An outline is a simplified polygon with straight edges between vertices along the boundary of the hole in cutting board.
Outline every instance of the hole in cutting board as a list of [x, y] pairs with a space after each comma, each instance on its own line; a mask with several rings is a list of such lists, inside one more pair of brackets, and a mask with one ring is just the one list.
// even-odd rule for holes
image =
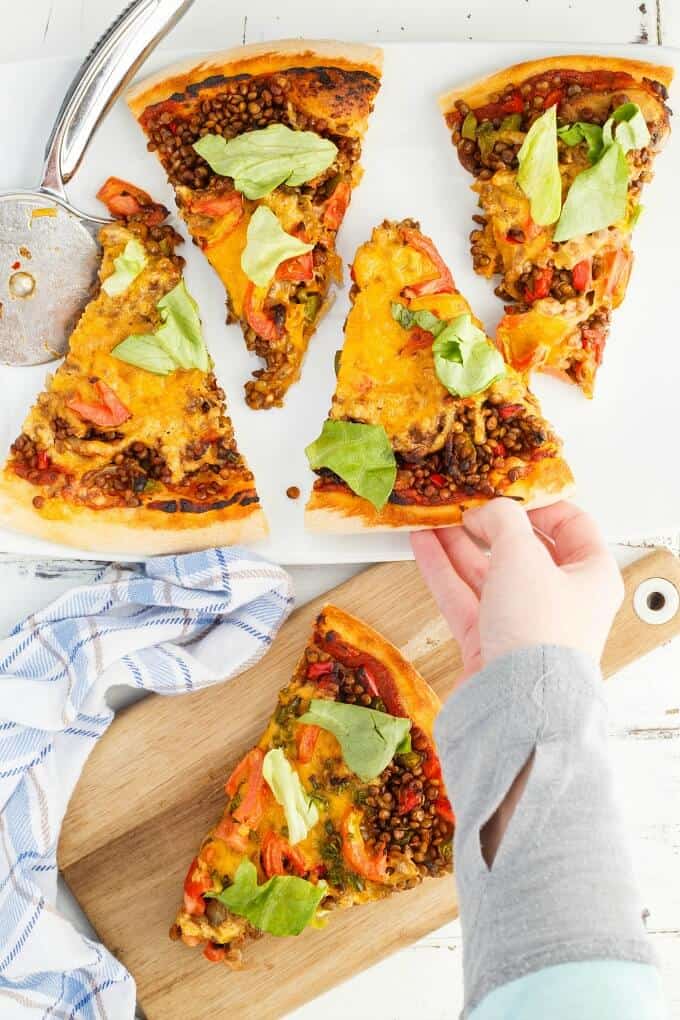
[[654, 612], [657, 612], [664, 608], [666, 601], [665, 595], [658, 591], [654, 591], [647, 596], [647, 605], [650, 610]]

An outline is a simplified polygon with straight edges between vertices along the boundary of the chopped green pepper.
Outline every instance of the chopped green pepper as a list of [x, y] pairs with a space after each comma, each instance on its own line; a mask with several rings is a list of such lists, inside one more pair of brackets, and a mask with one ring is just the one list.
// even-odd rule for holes
[[321, 304], [321, 296], [318, 294], [310, 294], [305, 301], [305, 309], [304, 313], [306, 322], [313, 322], [317, 317]]
[[504, 117], [501, 123], [501, 130], [504, 131], [508, 130], [513, 131], [517, 131], [521, 129], [522, 115], [517, 113]]
[[477, 132], [477, 119], [472, 111], [467, 113], [462, 125], [461, 134], [464, 139], [475, 140]]

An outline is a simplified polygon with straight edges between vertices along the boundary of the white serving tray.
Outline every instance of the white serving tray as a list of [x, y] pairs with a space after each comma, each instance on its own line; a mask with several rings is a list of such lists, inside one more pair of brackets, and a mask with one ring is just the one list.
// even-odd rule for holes
[[[645, 211], [633, 239], [638, 259], [625, 303], [616, 313], [594, 401], [587, 401], [576, 388], [542, 376], [533, 382], [545, 413], [565, 440], [565, 452], [576, 476], [579, 502], [596, 515], [611, 541], [646, 537], [680, 527], [680, 475], [678, 449], [680, 390], [680, 343], [675, 305], [680, 293], [680, 203], [676, 186], [680, 176], [680, 137], [672, 138], [657, 164], [656, 178], [643, 195]], [[365, 174], [341, 230], [339, 248], [345, 263], [383, 218], [415, 217], [433, 238], [462, 290], [492, 335], [503, 311], [490, 283], [475, 276], [471, 266], [468, 237], [475, 205], [468, 175], [460, 165], [437, 105], [437, 96], [448, 88], [518, 61], [558, 53], [598, 51], [679, 66], [679, 51], [648, 46], [586, 47], [569, 45], [441, 42], [386, 44], [384, 76], [364, 148]], [[311, 343], [301, 382], [290, 389], [284, 409], [252, 412], [243, 401], [243, 384], [260, 362], [246, 351], [239, 327], [224, 325], [224, 288], [198, 250], [188, 242], [184, 247], [188, 285], [201, 307], [206, 337], [228, 400], [239, 446], [249, 460], [271, 528], [271, 538], [255, 546], [263, 555], [288, 564], [383, 561], [411, 557], [407, 534], [376, 533], [364, 536], [322, 536], [305, 533], [302, 513], [312, 480], [303, 448], [316, 437], [328, 410], [334, 386], [333, 352], [342, 345], [342, 325], [349, 306], [346, 285]], [[0, 129], [3, 140], [0, 189], [36, 183], [50, 124], [77, 64], [69, 59], [0, 65]], [[144, 137], [121, 100], [102, 124], [69, 191], [69, 198], [85, 210], [101, 212], [93, 196], [105, 178], [111, 174], [132, 180], [174, 210], [172, 193], [156, 157], [146, 152]], [[4, 457], [33, 398], [43, 385], [46, 368], [0, 368], [0, 456]], [[30, 555], [95, 556], [0, 529], [0, 550]], [[183, 52], [151, 57], [144, 73], [188, 55]], [[292, 502], [284, 494], [291, 484], [301, 487], [301, 499]]]

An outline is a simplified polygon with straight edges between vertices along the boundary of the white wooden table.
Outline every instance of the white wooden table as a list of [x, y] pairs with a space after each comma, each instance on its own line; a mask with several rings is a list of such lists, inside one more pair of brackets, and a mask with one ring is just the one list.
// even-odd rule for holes
[[[228, 4], [223, 0], [196, 0], [195, 6], [164, 45], [168, 48], [210, 48], [287, 36], [332, 37], [365, 41], [454, 39], [459, 40], [552, 40], [601, 43], [638, 42], [643, 56], [646, 42], [680, 46], [680, 0], [460, 0], [347, 0], [331, 5], [314, 0], [291, 0], [279, 5], [270, 0]], [[634, 855], [653, 940], [661, 962], [673, 1017], [680, 1017], [680, 884], [677, 879], [680, 849], [680, 642], [660, 650], [622, 673], [606, 687], [611, 710], [612, 743], [623, 802], [632, 834]], [[295, 1020], [308, 1020], [321, 1014], [327, 1020], [405, 1020], [415, 1013], [433, 1020], [456, 1017], [461, 1003], [461, 948], [458, 924], [451, 924], [294, 1013]], [[82, 56], [123, 6], [123, 0], [34, 0], [18, 5], [15, 0], [0, 0], [0, 62], [47, 56]], [[96, 563], [20, 558], [0, 553], [0, 636], [6, 633], [19, 617], [43, 605], [69, 587], [92, 579]], [[338, 566], [291, 569], [300, 603], [344, 580], [361, 567]], [[680, 552], [680, 533], [649, 537], [649, 544], [664, 544]], [[64, 890], [61, 905], [78, 924], [85, 925], [81, 915]], [[614, 552], [622, 565], [640, 553], [633, 547], [618, 546]], [[114, 707], [129, 703], [131, 693], [119, 691]]]

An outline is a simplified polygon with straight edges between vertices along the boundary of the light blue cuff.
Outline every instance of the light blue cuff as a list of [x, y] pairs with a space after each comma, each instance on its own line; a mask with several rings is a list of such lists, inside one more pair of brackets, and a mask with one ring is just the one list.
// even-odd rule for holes
[[659, 972], [652, 965], [616, 960], [594, 960], [558, 965], [537, 971], [495, 989], [470, 1013], [469, 1020], [582, 1020], [668, 1020], [669, 1015], [664, 999]]

